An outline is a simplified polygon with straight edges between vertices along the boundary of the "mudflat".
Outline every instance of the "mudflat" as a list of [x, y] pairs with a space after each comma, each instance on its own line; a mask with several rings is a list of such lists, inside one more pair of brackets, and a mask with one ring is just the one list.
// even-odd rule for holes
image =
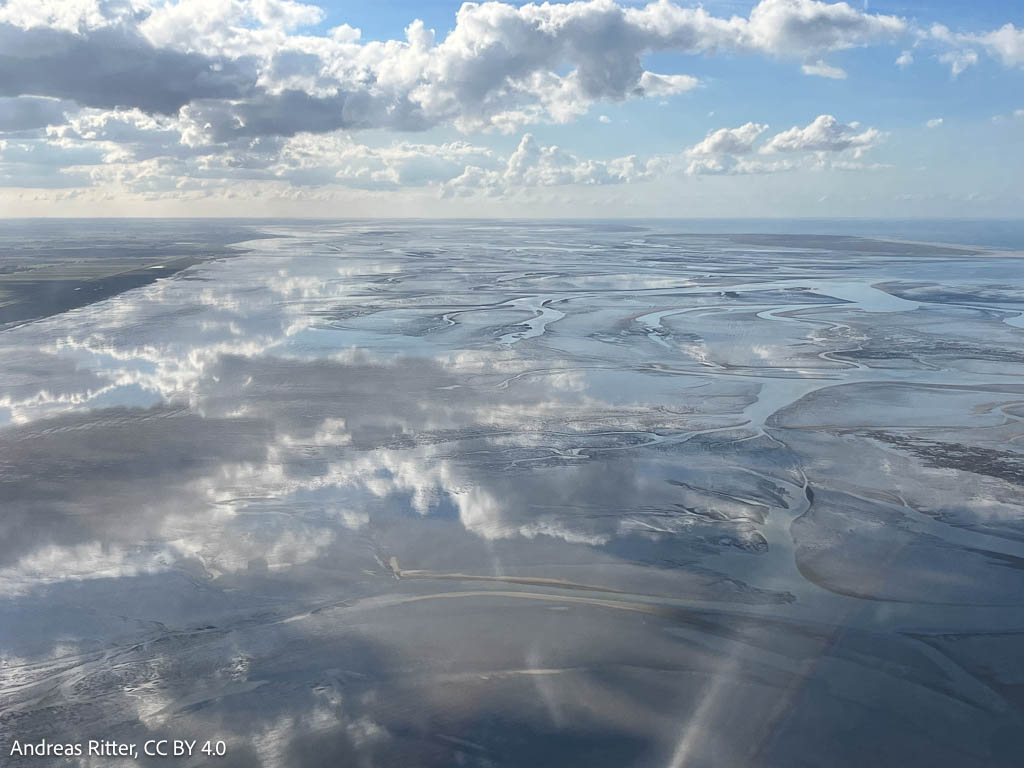
[[[88, 227], [51, 236], [4, 230], [0, 347], [0, 742], [178, 739], [223, 740], [225, 756], [196, 755], [187, 765], [246, 766], [1015, 766], [1024, 745], [1024, 261], [1011, 252], [820, 234], [690, 234], [667, 222], [283, 222], [122, 224], [88, 240]], [[167, 764], [145, 756], [104, 765]]]

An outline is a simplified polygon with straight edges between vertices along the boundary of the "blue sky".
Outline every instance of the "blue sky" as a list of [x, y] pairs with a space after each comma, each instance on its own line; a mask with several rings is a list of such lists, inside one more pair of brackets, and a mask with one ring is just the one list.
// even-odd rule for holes
[[238, 215], [1019, 216], [1024, 203], [1024, 12], [1019, 3], [831, 3], [809, 0], [704, 3], [702, 11], [684, 2], [626, 3], [592, 0], [563, 5], [383, 2], [303, 3], [291, 0], [8, 0], [0, 5], [0, 43], [9, 54], [0, 71], [0, 204], [5, 215]]

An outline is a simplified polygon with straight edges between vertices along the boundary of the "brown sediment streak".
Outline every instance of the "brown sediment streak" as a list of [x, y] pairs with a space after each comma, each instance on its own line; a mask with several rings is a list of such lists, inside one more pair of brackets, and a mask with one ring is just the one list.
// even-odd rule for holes
[[602, 586], [572, 582], [556, 578], [477, 575], [458, 573], [439, 573], [423, 570], [399, 570], [400, 575], [404, 579], [479, 581], [483, 581], [540, 586], [548, 586], [566, 589], [623, 594], [628, 594], [623, 590]]
[[661, 605], [639, 602], [539, 593], [498, 590], [473, 590], [469, 591], [450, 592], [410, 596], [395, 600], [392, 605], [435, 599], [444, 599], [470, 597], [500, 597], [537, 600], [553, 602], [569, 602], [632, 612], [644, 613], [669, 618], [687, 609], [681, 608], [670, 608]]

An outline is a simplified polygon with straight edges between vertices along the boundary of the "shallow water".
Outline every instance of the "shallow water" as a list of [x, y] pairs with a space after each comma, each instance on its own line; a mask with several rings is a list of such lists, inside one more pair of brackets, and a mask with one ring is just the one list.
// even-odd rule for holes
[[[23, 250], [30, 243], [51, 279], [93, 281], [111, 247], [136, 275], [142, 259], [188, 257], [175, 272], [100, 291], [92, 303], [20, 306], [0, 339], [0, 747], [19, 741], [221, 739], [228, 755], [175, 760], [175, 765], [298, 766], [1015, 766], [1024, 742], [1024, 260], [988, 249], [799, 234], [701, 235], [673, 223], [237, 222], [119, 225], [91, 252], [45, 229], [7, 232], [3, 262], [32, 267]], [[149, 764], [81, 758], [80, 765]]]

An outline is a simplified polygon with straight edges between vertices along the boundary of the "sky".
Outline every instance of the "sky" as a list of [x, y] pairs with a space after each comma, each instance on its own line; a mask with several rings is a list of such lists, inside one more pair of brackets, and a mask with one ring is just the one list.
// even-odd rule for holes
[[0, 0], [0, 216], [621, 217], [1020, 217], [1024, 207], [1024, 5], [1017, 0], [969, 3], [784, 0], [640, 3], [600, 0], [542, 4], [335, 0], [321, 5], [290, 0]]

